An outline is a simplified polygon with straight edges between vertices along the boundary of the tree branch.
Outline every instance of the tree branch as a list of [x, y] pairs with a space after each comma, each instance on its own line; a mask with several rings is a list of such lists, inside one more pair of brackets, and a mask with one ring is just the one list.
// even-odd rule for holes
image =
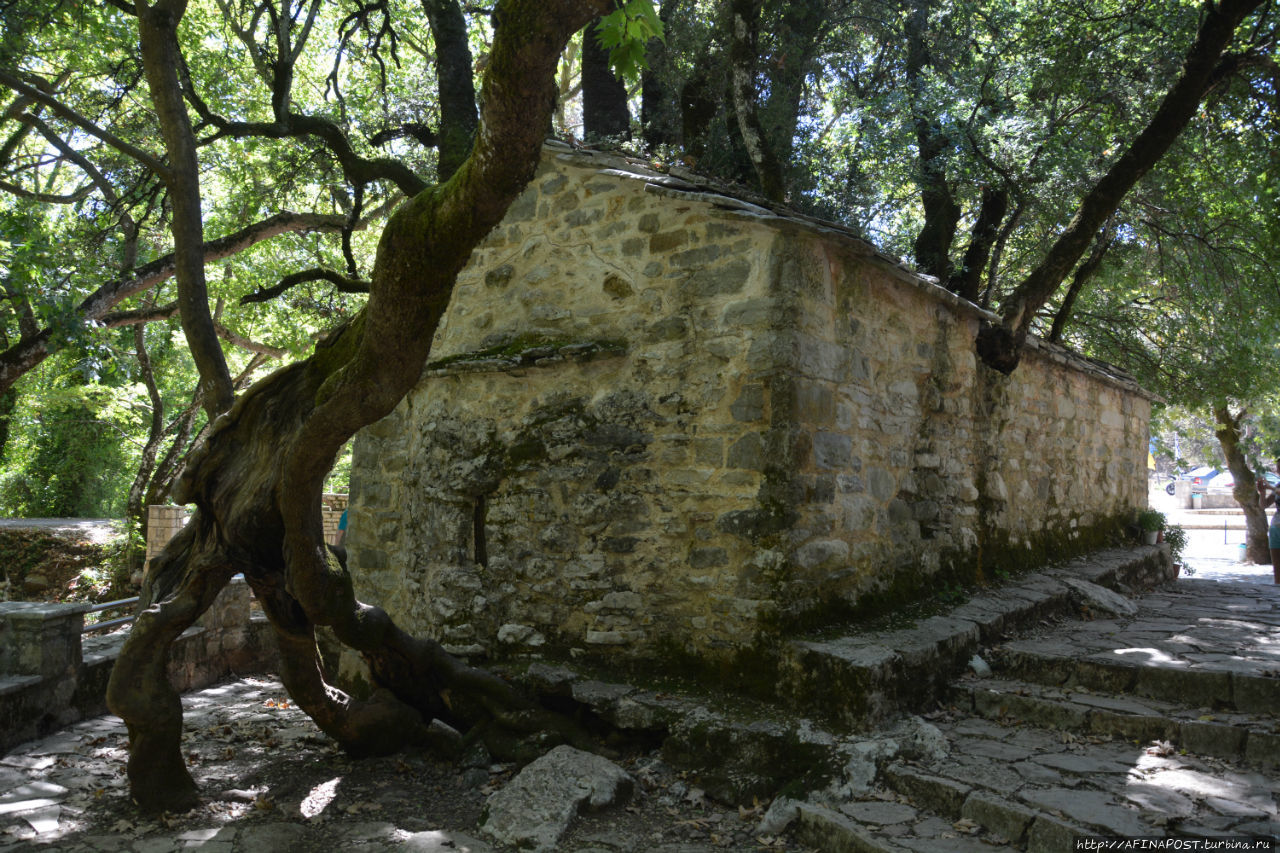
[[1075, 303], [1084, 286], [1095, 276], [1107, 253], [1114, 244], [1115, 240], [1112, 228], [1109, 223], [1099, 232], [1094, 247], [1089, 256], [1077, 269], [1061, 305], [1056, 313], [1047, 340], [1056, 343], [1060, 342], [1064, 330], [1072, 315]]
[[168, 168], [156, 155], [129, 143], [91, 121], [51, 95], [34, 86], [29, 85], [9, 69], [0, 68], [0, 82], [9, 87], [19, 94], [47, 107], [55, 114], [70, 122], [111, 147], [142, 164], [160, 176], [167, 174]]
[[[346, 218], [338, 215], [304, 214], [283, 212], [232, 234], [204, 244], [204, 262], [207, 263], [234, 255], [260, 242], [283, 234], [308, 231], [339, 233], [346, 225]], [[102, 320], [110, 309], [124, 299], [148, 289], [173, 276], [175, 268], [173, 255], [169, 254], [134, 270], [133, 275], [104, 284], [78, 305], [77, 311], [82, 323], [96, 323]], [[48, 328], [23, 339], [0, 353], [0, 393], [4, 393], [17, 379], [44, 360], [57, 347]]]
[[270, 123], [258, 122], [233, 122], [209, 112], [200, 117], [217, 128], [217, 132], [201, 141], [202, 146], [226, 136], [237, 138], [252, 137], [279, 139], [311, 136], [321, 141], [342, 167], [345, 178], [352, 183], [367, 183], [377, 180], [388, 180], [408, 196], [412, 197], [429, 186], [401, 162], [387, 158], [365, 159], [355, 153], [345, 135], [337, 125], [325, 119], [288, 113], [284, 120]]
[[183, 94], [181, 70], [185, 64], [176, 32], [187, 8], [187, 0], [158, 0], [150, 7], [138, 0], [138, 29], [142, 60], [150, 95], [165, 146], [170, 168], [162, 173], [171, 201], [170, 231], [174, 240], [175, 271], [181, 324], [202, 385], [206, 390], [205, 403], [210, 419], [230, 408], [234, 398], [232, 379], [210, 314], [203, 254], [203, 210], [196, 139]]
[[39, 132], [44, 139], [59, 150], [65, 158], [80, 168], [100, 190], [108, 203], [114, 204], [118, 198], [114, 188], [101, 172], [82, 154], [71, 146], [38, 117], [28, 112], [18, 117], [20, 121]]
[[984, 327], [979, 336], [978, 352], [986, 364], [1006, 374], [1016, 368], [1035, 313], [1051, 298], [1108, 217], [1113, 214], [1126, 194], [1162, 157], [1194, 117], [1200, 103], [1213, 84], [1219, 63], [1237, 28], [1246, 16], [1263, 4], [1264, 0], [1224, 0], [1204, 3], [1204, 14], [1194, 45], [1188, 50], [1181, 74], [1167, 92], [1151, 119], [1107, 172], [1083, 198], [1076, 213], [1040, 263], [1026, 276], [1002, 306], [1001, 325]]
[[58, 204], [66, 204], [78, 202], [88, 197], [93, 188], [93, 183], [87, 184], [69, 194], [56, 194], [42, 193], [28, 190], [4, 180], [0, 180], [0, 190], [18, 197], [43, 203]]
[[272, 287], [261, 289], [241, 297], [240, 304], [262, 303], [274, 299], [293, 287], [305, 282], [321, 280], [329, 281], [340, 291], [346, 293], [369, 293], [369, 283], [345, 275], [339, 272], [324, 268], [313, 268], [288, 275], [281, 279], [280, 283]]
[[435, 147], [438, 143], [438, 135], [426, 124], [411, 122], [392, 128], [388, 128], [376, 134], [369, 140], [372, 145], [380, 147], [392, 141], [407, 137], [414, 139], [425, 147]]
[[114, 312], [103, 316], [95, 325], [104, 328], [114, 328], [132, 325], [140, 325], [170, 318], [178, 312], [178, 303], [174, 301], [162, 306], [150, 307], [128, 311]]
[[221, 323], [216, 323], [215, 326], [218, 337], [244, 350], [272, 358], [282, 358], [289, 354], [287, 350], [254, 341], [231, 330]]

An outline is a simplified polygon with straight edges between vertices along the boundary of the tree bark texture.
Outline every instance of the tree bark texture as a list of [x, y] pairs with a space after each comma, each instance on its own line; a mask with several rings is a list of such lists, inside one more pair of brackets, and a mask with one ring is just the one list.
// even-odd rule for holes
[[[231, 575], [242, 571], [275, 629], [285, 663], [281, 675], [294, 700], [349, 752], [359, 755], [391, 751], [410, 742], [427, 742], [433, 717], [465, 728], [488, 718], [494, 728], [534, 732], [556, 728], [551, 717], [495, 677], [453, 661], [435, 641], [413, 638], [397, 627], [383, 611], [355, 600], [349, 570], [324, 544], [320, 489], [338, 451], [355, 430], [386, 415], [418, 379], [455, 280], [475, 245], [494, 227], [534, 173], [555, 95], [553, 72], [566, 39], [607, 8], [606, 0], [505, 0], [497, 7], [495, 40], [482, 91], [484, 114], [471, 155], [447, 184], [418, 194], [394, 211], [380, 240], [366, 309], [317, 345], [314, 355], [257, 383], [214, 423], [202, 447], [190, 456], [174, 497], [197, 506], [190, 523], [154, 562], [144, 585], [144, 606], [114, 669], [108, 689], [108, 705], [126, 721], [130, 736], [129, 780], [135, 801], [146, 811], [186, 809], [198, 796], [180, 755], [181, 707], [164, 674], [170, 645], [210, 604]], [[324, 682], [313, 632], [327, 625], [341, 641], [363, 655], [381, 689], [361, 702]], [[448, 686], [447, 705], [439, 691]]]
[[1008, 374], [1016, 367], [1036, 312], [1048, 302], [1084, 252], [1092, 239], [1118, 207], [1125, 195], [1161, 158], [1194, 117], [1201, 101], [1218, 80], [1217, 69], [1238, 25], [1262, 4], [1264, 0], [1205, 0], [1203, 17], [1195, 41], [1185, 57], [1181, 74], [1167, 92], [1149, 122], [1102, 178], [1086, 194], [1070, 222], [1040, 262], [1001, 305], [1001, 324], [984, 327], [978, 337], [978, 353], [989, 366]]
[[1244, 411], [1234, 415], [1225, 403], [1214, 405], [1215, 433], [1223, 452], [1228, 468], [1234, 478], [1233, 497], [1243, 510], [1246, 526], [1246, 560], [1256, 564], [1270, 564], [1266, 512], [1260, 507], [1255, 484], [1257, 476], [1250, 468], [1242, 450], [1240, 424]]

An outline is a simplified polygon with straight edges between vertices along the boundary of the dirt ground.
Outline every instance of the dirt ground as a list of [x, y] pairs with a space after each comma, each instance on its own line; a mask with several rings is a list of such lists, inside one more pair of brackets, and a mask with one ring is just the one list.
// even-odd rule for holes
[[69, 524], [19, 527], [8, 520], [8, 524], [0, 525], [0, 600], [44, 601], [53, 602], [83, 601], [98, 602], [114, 600], [136, 594], [129, 586], [127, 578], [118, 578], [113, 571], [118, 546], [103, 533], [102, 526]]
[[[350, 760], [291, 703], [278, 681], [269, 677], [249, 677], [185, 695], [184, 757], [202, 793], [202, 804], [188, 813], [143, 819], [129, 800], [124, 772], [128, 745], [122, 722], [112, 716], [87, 720], [43, 740], [21, 746], [0, 761], [0, 775], [24, 774], [12, 780], [60, 798], [56, 815], [0, 811], [0, 851], [34, 849], [78, 851], [164, 849], [170, 839], [180, 846], [193, 839], [235, 837], [237, 849], [253, 849], [253, 839], [288, 837], [287, 850], [312, 850], [312, 841], [329, 840], [315, 849], [343, 849], [347, 842], [368, 850], [399, 848], [395, 840], [435, 831], [459, 838], [481, 838], [477, 828], [488, 796], [509, 781], [519, 768], [494, 761], [478, 749], [458, 763], [444, 762], [417, 751], [379, 759]], [[639, 782], [631, 804], [580, 818], [557, 849], [561, 851], [707, 853], [723, 850], [799, 853], [805, 849], [788, 840], [756, 832], [766, 804], [745, 808], [719, 805], [653, 754], [633, 753], [617, 762]]]

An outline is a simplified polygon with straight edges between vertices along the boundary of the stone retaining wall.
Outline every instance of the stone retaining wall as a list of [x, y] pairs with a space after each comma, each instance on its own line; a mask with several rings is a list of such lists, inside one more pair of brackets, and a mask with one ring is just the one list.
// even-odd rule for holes
[[777, 215], [615, 159], [549, 148], [538, 176], [460, 276], [421, 384], [390, 417], [360, 433], [354, 452], [350, 546], [360, 596], [383, 605], [409, 628], [438, 636], [459, 653], [491, 653], [546, 648], [646, 658], [671, 650], [713, 657], [730, 655], [785, 627], [896, 604], [948, 584], [1034, 564], [1095, 545], [1144, 503], [1149, 398], [1118, 372], [1045, 345], [1032, 348], [1012, 378], [990, 371], [975, 358], [974, 339], [985, 313], [832, 226]]
[[[0, 752], [89, 716], [104, 713], [107, 682], [127, 632], [120, 631], [104, 635], [82, 634], [87, 604], [56, 604], [29, 602], [0, 602]], [[235, 578], [221, 592], [210, 609], [171, 646], [167, 678], [178, 692], [204, 687], [230, 675], [277, 670], [278, 653], [267, 621], [250, 615], [250, 590], [242, 578]]]

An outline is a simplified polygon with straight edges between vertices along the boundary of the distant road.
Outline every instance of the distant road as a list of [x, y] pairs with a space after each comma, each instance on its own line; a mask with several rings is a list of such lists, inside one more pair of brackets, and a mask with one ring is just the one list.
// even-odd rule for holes
[[116, 534], [122, 522], [117, 519], [63, 518], [46, 518], [24, 519], [0, 518], [0, 530], [17, 530], [28, 529], [41, 530], [65, 536], [86, 539], [95, 543], [103, 543]]

